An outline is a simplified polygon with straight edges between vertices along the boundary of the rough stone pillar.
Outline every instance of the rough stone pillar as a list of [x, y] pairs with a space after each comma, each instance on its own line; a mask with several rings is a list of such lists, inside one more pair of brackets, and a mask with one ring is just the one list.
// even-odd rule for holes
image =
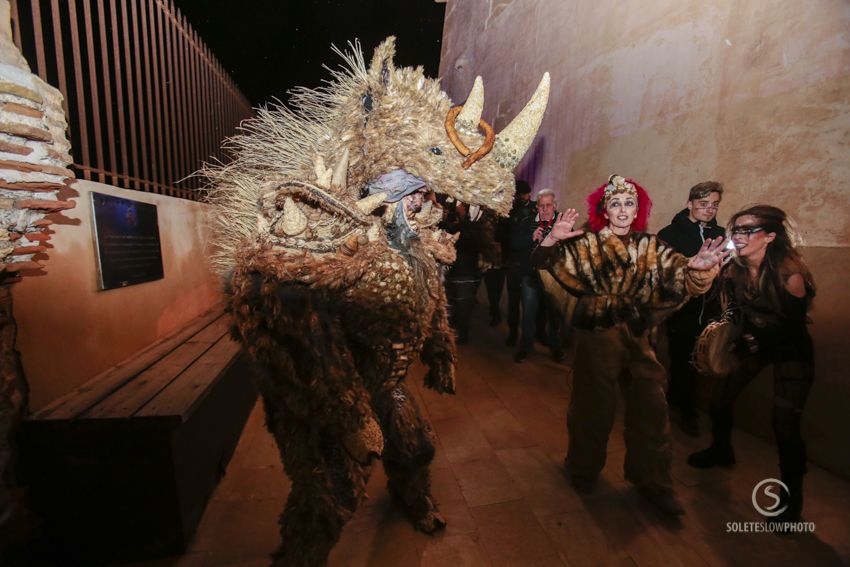
[[15, 515], [18, 507], [18, 493], [15, 489], [16, 484], [14, 476], [14, 454], [12, 438], [23, 415], [27, 404], [28, 387], [23, 374], [15, 344], [17, 329], [12, 311], [12, 297], [10, 285], [0, 285], [0, 431], [2, 435], [0, 439], [0, 529]]
[[21, 509], [20, 490], [16, 487], [14, 434], [27, 410], [28, 387], [15, 345], [17, 328], [12, 310], [12, 285], [28, 273], [44, 268], [38, 260], [47, 250], [45, 243], [50, 238], [47, 228], [52, 222], [44, 215], [74, 207], [75, 202], [59, 200], [59, 192], [74, 175], [67, 167], [71, 160], [69, 153], [70, 145], [65, 136], [66, 125], [61, 93], [30, 72], [29, 66], [12, 40], [9, 1], [0, 0], [0, 533], [9, 533], [15, 517]]

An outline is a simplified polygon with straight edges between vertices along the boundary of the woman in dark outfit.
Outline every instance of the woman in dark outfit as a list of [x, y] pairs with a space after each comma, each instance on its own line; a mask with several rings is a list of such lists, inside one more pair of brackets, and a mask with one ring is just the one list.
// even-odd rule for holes
[[691, 455], [687, 461], [694, 467], [730, 466], [736, 461], [731, 445], [732, 405], [739, 394], [766, 365], [774, 365], [774, 388], [773, 426], [777, 442], [782, 480], [789, 491], [781, 496], [786, 510], [773, 520], [791, 522], [799, 520], [802, 507], [802, 478], [806, 470], [806, 447], [800, 433], [801, 415], [814, 377], [814, 348], [807, 327], [807, 314], [815, 294], [815, 286], [812, 276], [799, 252], [794, 248], [793, 235], [786, 213], [776, 207], [757, 205], [738, 212], [731, 219], [728, 226], [736, 251], [734, 260], [725, 267], [717, 282], [722, 308], [732, 310], [742, 327], [742, 335], [734, 347], [741, 368], [716, 384], [711, 405], [713, 443], [709, 448]]

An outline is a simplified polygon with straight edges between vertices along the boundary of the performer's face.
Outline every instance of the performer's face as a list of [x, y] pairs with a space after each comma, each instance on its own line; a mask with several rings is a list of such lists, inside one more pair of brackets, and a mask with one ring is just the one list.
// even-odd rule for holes
[[628, 194], [612, 195], [608, 200], [604, 216], [609, 222], [609, 227], [616, 235], [624, 235], [628, 233], [633, 222], [634, 222], [638, 209], [637, 198]]
[[742, 258], [749, 258], [753, 259], [762, 257], [767, 247], [775, 238], [776, 234], [772, 232], [767, 232], [760, 224], [758, 218], [752, 215], [743, 215], [735, 220], [732, 230], [731, 238], [738, 256]]
[[424, 188], [404, 197], [405, 210], [411, 213], [418, 213], [422, 208], [425, 202], [426, 192]]
[[712, 192], [708, 195], [699, 199], [688, 201], [687, 206], [691, 220], [695, 222], [701, 222], [706, 223], [712, 221], [716, 216], [721, 200], [721, 195], [717, 192]]

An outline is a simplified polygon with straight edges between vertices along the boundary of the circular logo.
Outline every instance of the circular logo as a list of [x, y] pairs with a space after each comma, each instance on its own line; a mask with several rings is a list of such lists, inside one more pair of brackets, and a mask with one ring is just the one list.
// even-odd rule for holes
[[[788, 488], [781, 480], [771, 478], [767, 478], [756, 484], [752, 493], [752, 502], [755, 509], [762, 515], [766, 517], [776, 517], [782, 513], [788, 508], [787, 504], [780, 507], [782, 500], [779, 491], [784, 491], [785, 495], [790, 495]], [[761, 506], [759, 503], [759, 494], [763, 494], [773, 502], [768, 506]]]

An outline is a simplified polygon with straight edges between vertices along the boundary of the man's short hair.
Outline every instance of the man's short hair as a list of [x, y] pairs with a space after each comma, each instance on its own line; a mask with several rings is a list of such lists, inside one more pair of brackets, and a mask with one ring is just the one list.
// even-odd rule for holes
[[525, 194], [531, 194], [532, 189], [529, 183], [525, 180], [517, 179], [515, 182], [515, 190], [516, 194], [520, 195]]
[[717, 192], [722, 197], [724, 189], [722, 183], [711, 181], [706, 181], [697, 184], [690, 189], [688, 201], [693, 201], [705, 198], [711, 194], [709, 193]]
[[553, 201], [557, 201], [557, 198], [555, 193], [552, 189], [546, 188], [545, 188], [538, 192], [538, 193], [536, 197], [538, 201], [541, 197], [548, 196], [552, 196], [553, 200]]

